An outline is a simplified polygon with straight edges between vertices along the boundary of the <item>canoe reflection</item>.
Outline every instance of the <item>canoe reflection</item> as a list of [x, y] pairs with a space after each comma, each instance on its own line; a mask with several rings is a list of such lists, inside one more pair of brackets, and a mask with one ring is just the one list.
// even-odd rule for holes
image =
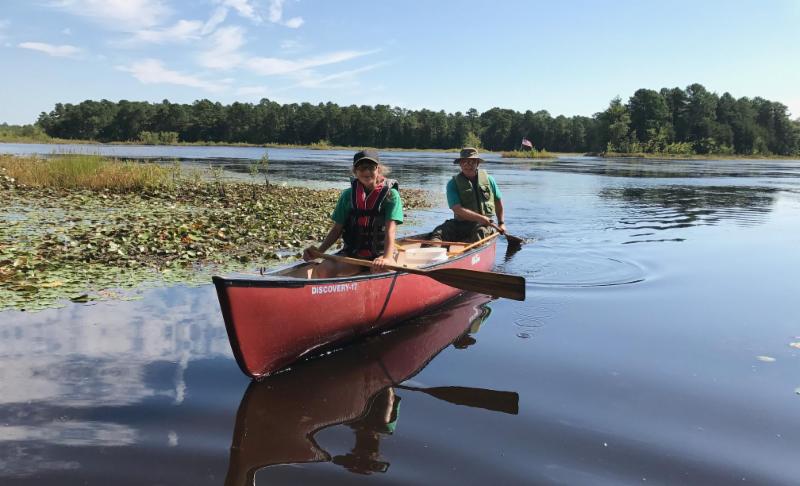
[[[418, 391], [451, 403], [513, 414], [518, 412], [518, 393], [463, 387], [442, 387], [422, 388], [399, 385], [418, 372], [436, 355], [451, 343], [463, 349], [476, 341], [471, 336], [489, 316], [488, 296], [469, 294], [435, 314], [418, 319], [387, 333], [348, 347], [324, 358], [307, 361], [286, 372], [250, 384], [243, 397], [237, 415], [226, 482], [227, 486], [252, 484], [257, 470], [270, 465], [296, 463], [331, 462], [355, 473], [368, 474], [387, 471], [390, 463], [380, 459], [380, 436], [392, 434], [397, 424], [401, 399], [397, 390]], [[346, 424], [354, 431], [355, 443], [350, 453], [333, 457], [316, 443], [315, 436], [320, 430], [338, 424]]]

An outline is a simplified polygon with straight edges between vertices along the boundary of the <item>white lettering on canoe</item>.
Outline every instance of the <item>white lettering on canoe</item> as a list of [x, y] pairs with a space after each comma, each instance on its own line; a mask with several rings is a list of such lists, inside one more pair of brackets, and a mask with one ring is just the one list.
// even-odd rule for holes
[[480, 262], [480, 255], [474, 255], [471, 260], [471, 265], [474, 265]]
[[312, 286], [311, 291], [312, 295], [318, 295], [323, 294], [334, 293], [349, 292], [357, 290], [357, 283], [345, 283], [341, 284], [337, 284], [320, 286]]

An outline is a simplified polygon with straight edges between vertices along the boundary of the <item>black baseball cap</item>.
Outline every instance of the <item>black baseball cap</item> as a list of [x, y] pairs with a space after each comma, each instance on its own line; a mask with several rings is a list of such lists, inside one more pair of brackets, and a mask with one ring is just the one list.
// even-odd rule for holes
[[367, 162], [371, 162], [377, 165], [380, 163], [379, 155], [377, 150], [371, 149], [365, 149], [356, 153], [353, 158], [353, 168], [360, 164], [358, 163]]

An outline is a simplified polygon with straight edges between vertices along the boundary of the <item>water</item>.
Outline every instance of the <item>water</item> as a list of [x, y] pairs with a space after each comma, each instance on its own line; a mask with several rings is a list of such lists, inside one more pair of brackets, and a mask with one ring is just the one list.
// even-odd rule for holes
[[[256, 484], [348, 484], [364, 479], [388, 483], [539, 484], [731, 484], [796, 484], [800, 469], [795, 458], [800, 442], [800, 375], [800, 308], [796, 305], [800, 289], [800, 161], [729, 161], [649, 162], [575, 157], [552, 162], [506, 163], [489, 156], [485, 165], [503, 189], [509, 232], [535, 241], [509, 256], [501, 240], [497, 268], [526, 276], [528, 301], [485, 301], [473, 296], [382, 337], [362, 342], [252, 386], [233, 361], [212, 285], [141, 290], [141, 300], [95, 303], [36, 313], [0, 312], [0, 484], [245, 484], [254, 473]], [[272, 177], [284, 182], [343, 187], [351, 153], [270, 149]], [[441, 190], [454, 169], [450, 154], [387, 152], [384, 157], [402, 186]], [[177, 157], [189, 164], [221, 163], [232, 172], [263, 153], [262, 149], [118, 147], [120, 157]], [[440, 208], [413, 213], [403, 232], [429, 227], [448, 213]], [[4, 145], [0, 151], [18, 151], [20, 146]]]

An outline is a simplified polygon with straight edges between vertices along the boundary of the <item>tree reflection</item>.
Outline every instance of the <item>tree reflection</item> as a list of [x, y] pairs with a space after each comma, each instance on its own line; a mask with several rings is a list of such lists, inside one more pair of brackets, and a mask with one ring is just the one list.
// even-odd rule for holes
[[[724, 220], [729, 220], [742, 225], [759, 224], [771, 210], [777, 195], [777, 189], [760, 187], [700, 186], [660, 186], [656, 187], [640, 187], [608, 188], [600, 192], [601, 198], [623, 201], [630, 213], [620, 220], [617, 229], [632, 230], [665, 230], [706, 225], [714, 225]], [[643, 233], [635, 236], [642, 236], [653, 233]]]

